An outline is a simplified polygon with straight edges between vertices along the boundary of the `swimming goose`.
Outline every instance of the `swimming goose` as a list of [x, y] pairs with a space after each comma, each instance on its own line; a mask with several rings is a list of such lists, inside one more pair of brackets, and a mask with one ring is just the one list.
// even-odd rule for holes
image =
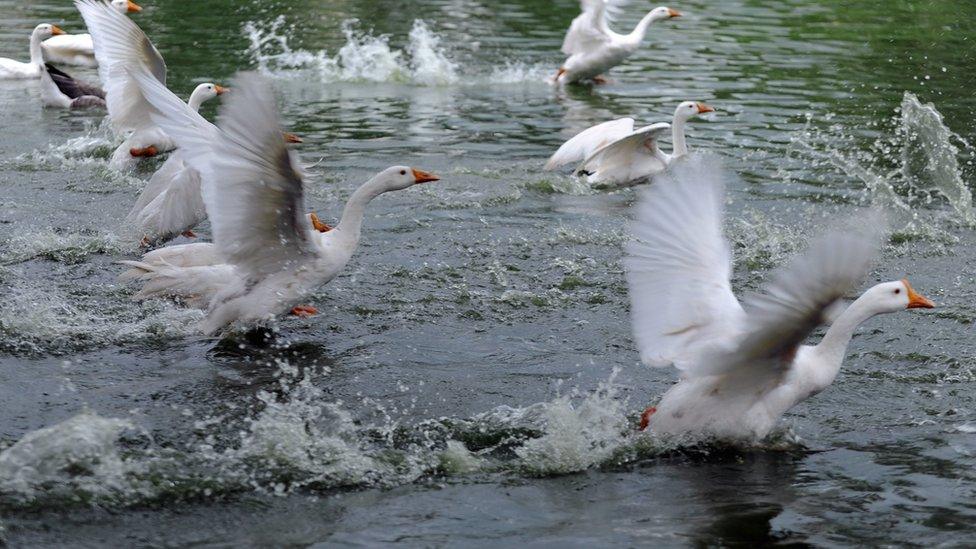
[[[204, 201], [213, 227], [214, 245], [192, 244], [208, 261], [184, 268], [169, 261], [154, 263], [133, 261], [123, 262], [132, 268], [121, 276], [123, 280], [136, 279], [145, 282], [135, 299], [171, 295], [187, 298], [190, 305], [206, 308], [207, 315], [199, 327], [209, 335], [233, 325], [259, 323], [289, 312], [302, 315], [315, 314], [313, 307], [297, 307], [306, 295], [333, 279], [345, 266], [358, 244], [366, 205], [380, 194], [439, 179], [428, 173], [405, 166], [389, 167], [358, 188], [348, 200], [338, 226], [324, 233], [311, 228], [304, 213], [304, 185], [297, 159], [284, 143], [272, 91], [266, 79], [254, 73], [243, 73], [236, 78], [235, 91], [223, 106], [216, 128], [193, 111], [155, 94], [147, 95], [155, 108], [153, 120], [178, 142], [186, 163], [202, 173]], [[158, 257], [168, 257], [167, 247], [153, 252]], [[174, 253], [185, 258], [187, 246]]]
[[564, 84], [588, 80], [598, 83], [605, 83], [602, 73], [621, 63], [638, 49], [652, 23], [678, 17], [680, 13], [668, 7], [659, 7], [652, 10], [644, 16], [633, 31], [628, 34], [619, 34], [610, 29], [608, 22], [628, 0], [580, 0], [582, 13], [573, 20], [564, 40], [562, 52], [569, 56], [558, 71], [554, 79], [555, 83]]
[[[91, 34], [85, 33], [83, 34], [64, 34], [49, 38], [42, 43], [43, 56], [46, 61], [58, 64], [67, 64], [91, 67], [97, 66]], [[129, 0], [112, 0], [110, 5], [121, 13], [138, 12], [142, 10], [140, 6]]]
[[0, 58], [0, 80], [25, 79], [35, 79], [40, 77], [43, 60], [41, 48], [41, 41], [52, 36], [63, 35], [64, 31], [56, 26], [47, 23], [37, 25], [30, 35], [30, 61], [26, 63], [7, 58]]
[[[603, 123], [584, 130], [563, 144], [546, 163], [545, 170], [551, 170], [571, 162], [581, 162], [574, 172], [577, 176], [585, 176], [590, 183], [613, 184], [624, 184], [640, 180], [663, 172], [672, 161], [688, 153], [685, 135], [685, 126], [691, 118], [704, 113], [714, 112], [713, 108], [702, 103], [687, 101], [680, 104], [675, 111], [672, 124], [658, 123], [634, 130], [635, 119], [624, 118]], [[658, 140], [671, 128], [673, 152], [668, 155], [659, 148]]]
[[[124, 141], [114, 152], [109, 165], [114, 169], [125, 169], [131, 167], [141, 159], [172, 150], [177, 146], [150, 118], [152, 107], [142, 95], [137, 84], [130, 75], [130, 69], [137, 68], [150, 74], [162, 83], [166, 83], [166, 64], [159, 52], [140, 28], [130, 19], [116, 10], [103, 0], [75, 0], [75, 4], [85, 21], [94, 39], [99, 75], [105, 87], [109, 118], [116, 132], [127, 136]], [[198, 85], [187, 102], [194, 109], [198, 109], [202, 103], [220, 94], [219, 87], [211, 83]]]
[[801, 345], [856, 286], [867, 271], [878, 240], [855, 231], [832, 232], [816, 241], [808, 251], [772, 275], [764, 293], [749, 295], [742, 305], [732, 292], [729, 243], [723, 238], [725, 191], [723, 172], [716, 159], [689, 157], [671, 167], [670, 173], [643, 192], [636, 207], [632, 241], [627, 246], [625, 264], [630, 292], [634, 336], [645, 364], [657, 367], [675, 366], [682, 377], [642, 418], [642, 426], [655, 434], [701, 436], [733, 441], [755, 442], [769, 434], [783, 414], [795, 405], [827, 388], [837, 375], [856, 327], [876, 315], [916, 308], [932, 308], [935, 304], [915, 291], [906, 279], [873, 285], [838, 315], [818, 345]]
[[47, 107], [76, 108], [105, 107], [105, 92], [100, 88], [75, 79], [48, 63], [42, 65], [41, 80], [41, 90], [42, 100]]

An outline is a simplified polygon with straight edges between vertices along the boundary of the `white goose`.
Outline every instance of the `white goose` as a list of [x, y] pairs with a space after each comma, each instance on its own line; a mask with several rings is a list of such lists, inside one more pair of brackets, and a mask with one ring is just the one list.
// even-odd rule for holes
[[750, 295], [742, 307], [732, 292], [729, 243], [723, 238], [725, 192], [722, 169], [715, 159], [690, 157], [676, 164], [668, 175], [644, 191], [636, 208], [636, 216], [625, 262], [631, 298], [634, 335], [645, 364], [660, 367], [674, 365], [680, 372], [682, 379], [642, 416], [642, 426], [657, 434], [700, 436], [752, 443], [765, 437], [788, 409], [830, 386], [838, 373], [848, 345], [857, 326], [876, 315], [914, 308], [932, 308], [935, 304], [916, 293], [906, 280], [882, 283], [871, 288], [839, 314], [817, 346], [800, 345], [866, 274], [875, 246], [872, 238], [850, 232], [828, 234], [785, 268], [775, 273], [763, 294]]
[[37, 25], [30, 35], [30, 61], [26, 63], [7, 58], [0, 58], [0, 80], [27, 79], [36, 79], [40, 77], [44, 61], [41, 48], [41, 41], [52, 36], [63, 35], [64, 31], [56, 26], [47, 23]]
[[[586, 177], [590, 183], [613, 184], [625, 184], [662, 173], [672, 161], [688, 153], [685, 134], [687, 121], [700, 114], [714, 112], [713, 108], [705, 104], [688, 101], [680, 104], [675, 111], [672, 124], [657, 123], [634, 130], [635, 119], [625, 118], [605, 122], [582, 131], [562, 145], [547, 162], [545, 170], [553, 170], [568, 163], [581, 162], [573, 173]], [[660, 149], [658, 140], [670, 128], [672, 132], [672, 152], [669, 156]]]
[[[154, 174], [137, 199], [124, 223], [125, 231], [146, 246], [172, 238], [180, 234], [193, 238], [192, 229], [207, 217], [201, 189], [202, 182], [200, 173], [184, 161], [184, 151], [178, 148]], [[140, 87], [142, 93], [153, 104], [167, 105], [174, 117], [179, 110], [194, 112], [185, 112], [181, 115], [193, 120], [196, 110], [193, 105], [184, 103], [165, 86], [148, 73], [130, 70]], [[290, 133], [285, 133], [284, 140], [289, 143], [300, 143], [301, 139]], [[215, 86], [217, 95], [227, 92], [227, 88]], [[206, 128], [213, 133], [219, 131], [211, 124]]]
[[[121, 170], [131, 167], [141, 159], [174, 149], [177, 144], [151, 120], [152, 106], [146, 102], [128, 69], [137, 68], [150, 74], [165, 85], [167, 69], [163, 58], [149, 39], [134, 22], [102, 0], [75, 0], [75, 4], [85, 21], [94, 41], [99, 74], [105, 88], [109, 117], [116, 132], [127, 135], [126, 139], [114, 152], [110, 161], [110, 167]], [[198, 85], [187, 101], [191, 108], [198, 109], [202, 103], [222, 93], [220, 87], [211, 83]]]
[[[59, 64], [67, 64], [91, 67], [97, 66], [91, 34], [85, 33], [83, 34], [65, 34], [49, 38], [42, 43], [43, 56], [46, 61]], [[110, 5], [120, 13], [138, 12], [142, 10], [140, 6], [129, 0], [112, 0]]]
[[652, 10], [644, 16], [633, 31], [628, 34], [618, 34], [609, 28], [608, 19], [614, 15], [627, 0], [580, 0], [582, 13], [573, 20], [563, 43], [562, 52], [569, 56], [560, 68], [554, 79], [556, 83], [562, 84], [590, 80], [600, 84], [606, 81], [600, 76], [611, 68], [621, 63], [638, 49], [652, 23], [678, 17], [680, 13], [668, 7], [659, 7]]
[[213, 229], [214, 244], [193, 244], [163, 248], [146, 255], [143, 262], [123, 262], [133, 268], [120, 278], [141, 280], [146, 283], [134, 299], [170, 295], [186, 297], [191, 305], [208, 309], [200, 328], [204, 333], [213, 334], [235, 323], [263, 322], [283, 313], [314, 314], [314, 308], [296, 306], [307, 294], [334, 278], [344, 267], [357, 247], [366, 205], [380, 194], [439, 179], [430, 174], [401, 165], [388, 168], [358, 188], [347, 202], [339, 225], [325, 233], [310, 228], [306, 221], [302, 179], [298, 162], [283, 140], [272, 91], [264, 78], [252, 73], [243, 73], [236, 78], [235, 93], [226, 101], [218, 121], [219, 130], [194, 112], [169, 101], [153, 103], [159, 113], [152, 116], [179, 143], [186, 163], [202, 173], [204, 199]]

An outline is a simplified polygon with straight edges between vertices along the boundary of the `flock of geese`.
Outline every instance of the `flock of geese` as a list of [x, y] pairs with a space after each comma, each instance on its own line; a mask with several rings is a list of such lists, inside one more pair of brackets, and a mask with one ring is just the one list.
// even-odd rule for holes
[[[130, 0], [73, 0], [91, 34], [68, 35], [56, 25], [39, 24], [31, 34], [29, 63], [0, 58], [0, 78], [40, 79], [44, 104], [64, 108], [105, 107], [114, 131], [124, 140], [110, 159], [112, 167], [125, 170], [145, 158], [173, 151], [141, 192], [125, 221], [126, 232], [150, 250], [138, 260], [121, 261], [129, 268], [119, 278], [143, 284], [134, 299], [171, 298], [206, 312], [199, 329], [206, 334], [263, 323], [283, 314], [311, 316], [317, 311], [301, 301], [335, 277], [346, 265], [358, 245], [366, 206], [380, 194], [438, 180], [437, 176], [409, 166], [391, 166], [363, 184], [351, 195], [336, 227], [326, 225], [304, 207], [304, 170], [289, 145], [301, 140], [282, 130], [271, 85], [257, 73], [239, 72], [230, 90], [213, 83], [200, 84], [185, 103], [166, 86], [166, 65], [158, 50], [128, 14], [142, 10]], [[672, 122], [635, 128], [634, 118], [621, 118], [589, 128], [563, 144], [545, 165], [549, 169], [576, 162], [575, 174], [592, 182], [654, 182], [640, 193], [625, 260], [635, 338], [644, 364], [677, 367], [681, 380], [641, 416], [641, 428], [667, 435], [693, 434], [752, 441], [764, 438], [787, 410], [833, 383], [857, 325], [878, 314], [935, 306], [903, 280], [874, 285], [848, 306], [844, 301], [868, 271], [881, 233], [835, 231], [817, 239], [808, 252], [774, 274], [764, 292], [739, 301], [732, 291], [730, 246], [724, 235], [725, 174], [717, 161], [706, 156], [689, 156], [684, 133], [688, 120], [714, 109], [692, 100], [677, 105]], [[630, 34], [617, 34], [609, 26], [621, 7], [621, 0], [581, 0], [582, 13], [574, 19], [561, 49], [568, 57], [553, 79], [553, 85], [604, 84], [607, 70], [625, 61], [640, 45], [652, 24], [681, 16], [667, 6], [651, 10]], [[206, 218], [211, 222], [213, 241], [157, 247], [179, 234], [192, 236], [192, 229]], [[101, 87], [78, 81], [56, 67], [55, 63], [97, 66]], [[198, 114], [201, 103], [226, 94], [216, 125]], [[818, 345], [802, 345], [812, 331], [822, 324], [831, 325]], [[670, 131], [673, 151], [665, 154], [657, 142]]]

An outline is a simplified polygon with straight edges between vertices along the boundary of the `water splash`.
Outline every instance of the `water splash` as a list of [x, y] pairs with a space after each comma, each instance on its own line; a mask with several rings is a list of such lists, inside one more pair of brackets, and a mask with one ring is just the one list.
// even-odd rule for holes
[[0, 256], [0, 265], [9, 265], [35, 259], [45, 259], [62, 263], [72, 264], [79, 263], [96, 254], [122, 253], [126, 246], [115, 234], [104, 234], [64, 233], [50, 230], [15, 235], [4, 244], [4, 248]]
[[298, 78], [313, 73], [320, 81], [381, 82], [405, 83], [422, 86], [445, 86], [491, 82], [510, 84], [522, 82], [546, 82], [543, 69], [513, 62], [490, 71], [487, 77], [482, 73], [474, 76], [461, 74], [458, 65], [438, 35], [431, 31], [423, 20], [415, 20], [403, 49], [396, 49], [390, 45], [388, 36], [376, 36], [356, 29], [357, 20], [348, 20], [341, 24], [346, 43], [332, 56], [326, 50], [311, 51], [293, 47], [287, 39], [294, 27], [286, 22], [282, 15], [268, 23], [246, 22], [242, 31], [250, 44], [247, 51], [262, 73], [281, 78]]
[[[943, 224], [976, 227], [976, 213], [973, 209], [971, 193], [965, 182], [963, 167], [959, 161], [961, 153], [958, 142], [972, 154], [972, 147], [946, 126], [941, 115], [933, 104], [924, 104], [913, 94], [905, 92], [898, 114], [889, 124], [893, 127], [866, 148], [861, 145], [859, 138], [848, 133], [847, 128], [835, 125], [826, 130], [817, 130], [812, 127], [812, 117], [808, 118], [807, 127], [793, 141], [791, 149], [814, 161], [815, 166], [837, 171], [861, 183], [870, 203], [889, 212], [894, 231], [893, 241], [929, 240], [942, 243], [952, 243], [957, 239], [939, 225]], [[934, 208], [940, 204], [948, 204], [951, 212]]]
[[104, 418], [89, 412], [83, 412], [58, 424], [31, 432], [0, 454], [0, 493], [14, 497], [22, 502], [60, 497], [72, 501], [86, 501], [94, 498], [111, 496], [130, 489], [129, 476], [141, 468], [139, 463], [125, 459], [120, 454], [116, 444], [122, 432], [136, 428], [130, 421], [120, 419]]
[[0, 349], [21, 353], [57, 353], [109, 344], [129, 344], [138, 341], [183, 337], [193, 333], [195, 324], [203, 316], [199, 311], [184, 309], [162, 300], [132, 304], [120, 289], [112, 286], [101, 286], [84, 291], [76, 289], [69, 291], [50, 285], [39, 286], [15, 272], [5, 271], [0, 286]]

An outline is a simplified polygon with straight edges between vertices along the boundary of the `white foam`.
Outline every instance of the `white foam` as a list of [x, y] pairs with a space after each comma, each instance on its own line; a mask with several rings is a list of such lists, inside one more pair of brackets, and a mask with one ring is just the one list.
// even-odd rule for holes
[[[849, 134], [847, 128], [835, 124], [826, 130], [812, 129], [812, 120], [793, 141], [793, 148], [814, 162], [813, 167], [829, 167], [863, 184], [870, 204], [887, 210], [895, 234], [904, 239], [921, 239], [950, 244], [957, 239], [939, 226], [946, 222], [952, 225], [976, 226], [976, 214], [973, 210], [971, 194], [963, 178], [958, 143], [967, 148], [968, 144], [948, 128], [934, 105], [921, 103], [915, 95], [905, 92], [898, 117], [891, 121], [892, 131], [883, 134], [866, 150], [856, 137]], [[940, 202], [950, 205], [951, 211], [923, 207]]]
[[312, 51], [293, 47], [287, 39], [293, 28], [280, 16], [269, 23], [247, 22], [243, 27], [243, 33], [250, 43], [248, 52], [262, 73], [281, 78], [306, 78], [310, 73], [323, 82], [345, 81], [350, 82], [390, 82], [426, 86], [481, 85], [487, 83], [511, 84], [524, 82], [545, 83], [547, 70], [540, 66], [510, 63], [490, 71], [467, 75], [460, 72], [458, 64], [437, 34], [430, 30], [423, 20], [415, 19], [403, 50], [391, 47], [388, 36], [377, 36], [358, 30], [356, 20], [347, 20], [341, 25], [346, 42], [333, 55], [324, 50]]
[[60, 423], [28, 433], [15, 444], [0, 453], [0, 492], [14, 494], [20, 499], [31, 500], [41, 495], [48, 496], [66, 495], [71, 499], [94, 496], [106, 496], [126, 491], [130, 485], [126, 477], [140, 468], [137, 463], [126, 460], [120, 455], [116, 444], [119, 437], [124, 431], [135, 428], [128, 420], [104, 418], [90, 412], [83, 412]]

